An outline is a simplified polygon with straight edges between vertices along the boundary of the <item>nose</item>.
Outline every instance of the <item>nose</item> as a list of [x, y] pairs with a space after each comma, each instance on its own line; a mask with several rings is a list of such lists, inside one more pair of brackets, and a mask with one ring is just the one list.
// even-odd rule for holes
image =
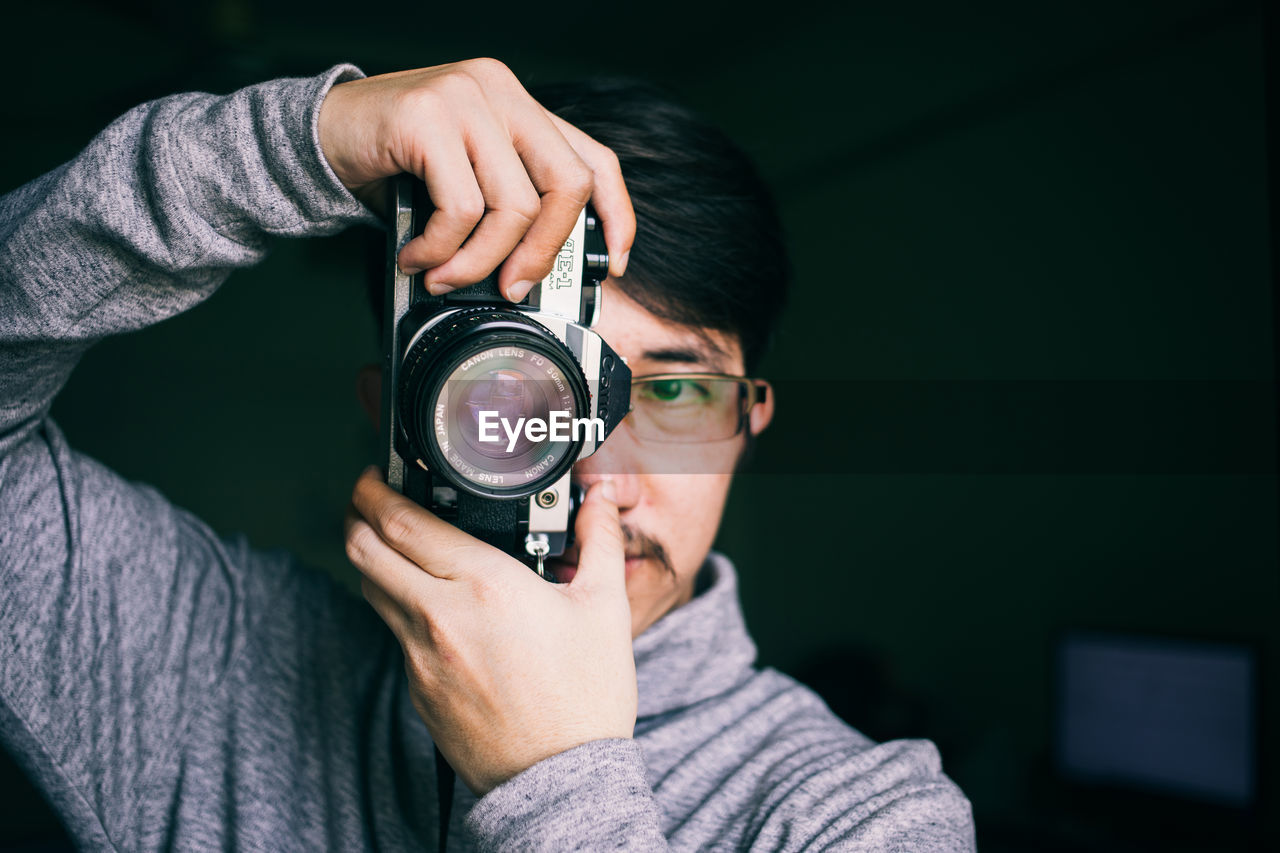
[[619, 510], [624, 511], [638, 505], [642, 496], [642, 474], [637, 451], [637, 444], [628, 422], [624, 420], [613, 432], [594, 454], [576, 463], [572, 472], [573, 480], [588, 490], [595, 483], [606, 478], [612, 479], [615, 486]]

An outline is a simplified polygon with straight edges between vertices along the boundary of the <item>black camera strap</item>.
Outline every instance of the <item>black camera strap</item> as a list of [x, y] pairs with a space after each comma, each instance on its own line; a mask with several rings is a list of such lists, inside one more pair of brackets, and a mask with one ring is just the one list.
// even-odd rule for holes
[[439, 851], [445, 853], [446, 849], [453, 799], [456, 773], [444, 758], [437, 745], [434, 749], [435, 756], [439, 819]]

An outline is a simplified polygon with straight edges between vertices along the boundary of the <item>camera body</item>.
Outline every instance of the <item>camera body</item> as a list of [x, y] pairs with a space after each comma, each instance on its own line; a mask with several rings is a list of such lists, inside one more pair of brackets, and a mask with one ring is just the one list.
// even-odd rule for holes
[[541, 570], [544, 557], [560, 555], [571, 542], [582, 490], [571, 484], [570, 469], [576, 460], [592, 454], [629, 412], [631, 369], [591, 327], [597, 321], [608, 260], [599, 222], [590, 207], [582, 212], [551, 273], [518, 304], [509, 303], [497, 290], [496, 271], [483, 281], [438, 297], [426, 292], [422, 274], [407, 277], [396, 265], [399, 250], [422, 231], [432, 209], [422, 182], [405, 174], [392, 179], [384, 303], [382, 424], [388, 484], [452, 524]]

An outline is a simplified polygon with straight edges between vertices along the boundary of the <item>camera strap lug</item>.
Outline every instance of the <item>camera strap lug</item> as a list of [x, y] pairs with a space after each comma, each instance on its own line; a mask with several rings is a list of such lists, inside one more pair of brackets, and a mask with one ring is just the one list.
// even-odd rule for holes
[[546, 579], [546, 574], [544, 566], [544, 561], [550, 550], [549, 540], [546, 534], [540, 533], [531, 533], [526, 536], [525, 549], [528, 554], [536, 558], [536, 570], [539, 576]]

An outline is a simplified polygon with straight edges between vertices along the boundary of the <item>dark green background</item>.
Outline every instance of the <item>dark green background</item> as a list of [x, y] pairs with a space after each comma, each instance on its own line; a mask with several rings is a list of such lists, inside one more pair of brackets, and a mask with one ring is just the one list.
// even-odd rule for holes
[[[0, 149], [0, 188], [8, 191], [74, 155], [97, 130], [133, 104], [179, 90], [229, 90], [277, 75], [314, 73], [345, 59], [373, 73], [492, 54], [529, 83], [616, 72], [659, 81], [721, 125], [757, 159], [781, 202], [798, 275], [779, 346], [762, 371], [779, 382], [780, 417], [762, 444], [759, 468], [737, 482], [719, 542], [741, 567], [743, 604], [764, 663], [807, 674], [818, 655], [841, 651], [831, 702], [873, 737], [934, 737], [950, 773], [973, 800], [983, 849], [1117, 849], [1230, 848], [1276, 832], [1275, 736], [1266, 699], [1277, 695], [1277, 514], [1272, 399], [1273, 313], [1269, 258], [1263, 20], [1260, 4], [1176, 2], [799, 4], [756, 10], [738, 4], [532, 5], [505, 14], [492, 4], [198, 1], [181, 8], [143, 0], [117, 5], [39, 2], [8, 10], [4, 37], [9, 61]], [[356, 473], [377, 456], [373, 436], [354, 400], [355, 367], [378, 358], [359, 286], [359, 240], [349, 237], [278, 245], [266, 264], [238, 274], [199, 310], [90, 351], [54, 410], [73, 442], [130, 477], [153, 483], [221, 531], [246, 530], [260, 546], [284, 545], [354, 585], [340, 542], [340, 517]], [[1050, 771], [1051, 652], [1059, 630], [1084, 627], [1257, 643], [1263, 658], [1263, 814], [1255, 820], [1122, 792], [1097, 796], [1060, 785]], [[896, 383], [1072, 380], [1150, 382], [1245, 380], [1252, 407], [1214, 415], [1195, 440], [1230, 445], [1245, 466], [1034, 465], [997, 472], [966, 460], [825, 470], [806, 418], [837, 419], [823, 434], [856, 437], [867, 412], [849, 379]], [[48, 820], [11, 769], [0, 783], [0, 823], [13, 841], [48, 835]], [[976, 440], [995, 452], [1019, 437], [1016, 425], [994, 412]], [[949, 432], [947, 418], [931, 418], [909, 430], [922, 456]], [[1156, 416], [1135, 426], [1155, 433], [1178, 427]], [[792, 393], [828, 379], [831, 397]], [[1221, 816], [1212, 844], [1198, 833]]]

